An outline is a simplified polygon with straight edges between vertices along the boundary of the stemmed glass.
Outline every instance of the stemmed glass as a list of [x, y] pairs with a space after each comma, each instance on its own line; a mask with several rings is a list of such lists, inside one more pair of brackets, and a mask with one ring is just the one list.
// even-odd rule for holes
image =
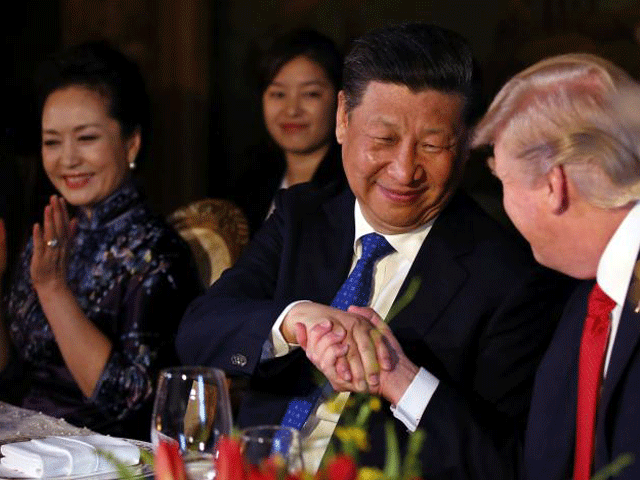
[[242, 454], [246, 462], [252, 465], [259, 466], [269, 459], [272, 460], [276, 457], [280, 457], [288, 473], [292, 473], [300, 472], [304, 469], [299, 432], [292, 428], [275, 425], [264, 425], [247, 428], [241, 431], [240, 440], [240, 446]]
[[221, 435], [229, 435], [232, 426], [231, 411], [228, 389], [224, 373], [219, 369], [203, 367], [176, 367], [161, 370], [154, 404], [151, 428], [151, 439], [155, 449], [161, 440], [176, 443], [184, 459], [185, 467], [190, 478], [212, 479], [215, 475], [213, 469], [213, 458], [217, 441]]

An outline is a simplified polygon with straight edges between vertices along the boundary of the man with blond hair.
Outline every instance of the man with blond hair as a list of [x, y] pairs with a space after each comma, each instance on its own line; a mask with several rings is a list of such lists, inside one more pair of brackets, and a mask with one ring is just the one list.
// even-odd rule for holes
[[640, 85], [618, 67], [594, 55], [567, 54], [544, 60], [516, 75], [500, 91], [476, 129], [473, 144], [494, 146], [489, 165], [502, 183], [506, 213], [530, 244], [537, 261], [549, 267], [584, 281], [568, 303], [551, 344], [540, 365], [536, 379], [525, 440], [524, 461], [525, 478], [550, 480], [572, 478], [582, 480], [627, 453], [635, 454], [637, 460], [621, 472], [617, 479], [640, 479], [640, 265], [637, 261], [640, 239]]

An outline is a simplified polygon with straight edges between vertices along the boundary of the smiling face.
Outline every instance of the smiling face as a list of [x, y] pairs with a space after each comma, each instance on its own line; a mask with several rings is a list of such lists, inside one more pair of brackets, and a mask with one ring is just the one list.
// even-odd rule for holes
[[343, 165], [350, 186], [358, 200], [367, 221], [380, 233], [406, 233], [425, 224], [440, 212], [457, 187], [464, 162], [460, 150], [465, 140], [466, 130], [463, 119], [464, 100], [461, 95], [444, 93], [436, 90], [426, 90], [414, 93], [407, 87], [390, 83], [370, 82], [363, 95], [360, 104], [347, 114], [344, 96], [340, 93], [337, 120], [337, 138], [342, 147]]
[[91, 208], [111, 194], [121, 185], [129, 173], [129, 163], [135, 159], [140, 146], [140, 135], [137, 131], [128, 139], [123, 138], [119, 122], [109, 116], [107, 100], [99, 92], [80, 86], [70, 86], [52, 92], [44, 103], [42, 118], [42, 155], [44, 168], [51, 182], [68, 203], [84, 208], [90, 213]]
[[336, 90], [320, 65], [304, 56], [297, 56], [282, 66], [263, 94], [263, 115], [268, 132], [279, 146], [286, 152], [301, 154], [311, 153], [328, 144], [334, 133], [336, 98]]

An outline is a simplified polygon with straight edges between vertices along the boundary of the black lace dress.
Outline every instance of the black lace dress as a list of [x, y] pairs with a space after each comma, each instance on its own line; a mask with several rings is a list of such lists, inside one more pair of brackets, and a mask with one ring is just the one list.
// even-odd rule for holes
[[90, 219], [78, 211], [78, 227], [69, 256], [67, 276], [69, 285], [85, 314], [113, 342], [112, 352], [91, 397], [84, 397], [63, 360], [52, 331], [30, 282], [29, 268], [32, 246], [30, 241], [21, 257], [16, 277], [6, 298], [6, 317], [15, 351], [12, 362], [3, 375], [0, 392], [13, 385], [24, 387], [15, 403], [103, 433], [145, 439], [149, 437], [150, 412], [158, 369], [177, 363], [173, 348], [175, 331], [187, 305], [200, 291], [196, 270], [188, 247], [162, 219], [153, 215], [132, 183], [127, 183], [94, 208]]

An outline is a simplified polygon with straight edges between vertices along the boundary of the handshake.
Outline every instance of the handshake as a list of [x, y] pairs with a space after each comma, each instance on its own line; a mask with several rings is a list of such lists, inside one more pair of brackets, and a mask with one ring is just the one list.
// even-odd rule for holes
[[332, 307], [311, 302], [303, 302], [294, 306], [287, 314], [280, 328], [285, 340], [290, 343], [298, 343], [305, 351], [308, 358], [325, 376], [336, 391], [366, 392], [381, 396], [396, 405], [420, 369], [406, 357], [400, 345], [388, 326], [372, 308], [351, 306], [346, 312]]

